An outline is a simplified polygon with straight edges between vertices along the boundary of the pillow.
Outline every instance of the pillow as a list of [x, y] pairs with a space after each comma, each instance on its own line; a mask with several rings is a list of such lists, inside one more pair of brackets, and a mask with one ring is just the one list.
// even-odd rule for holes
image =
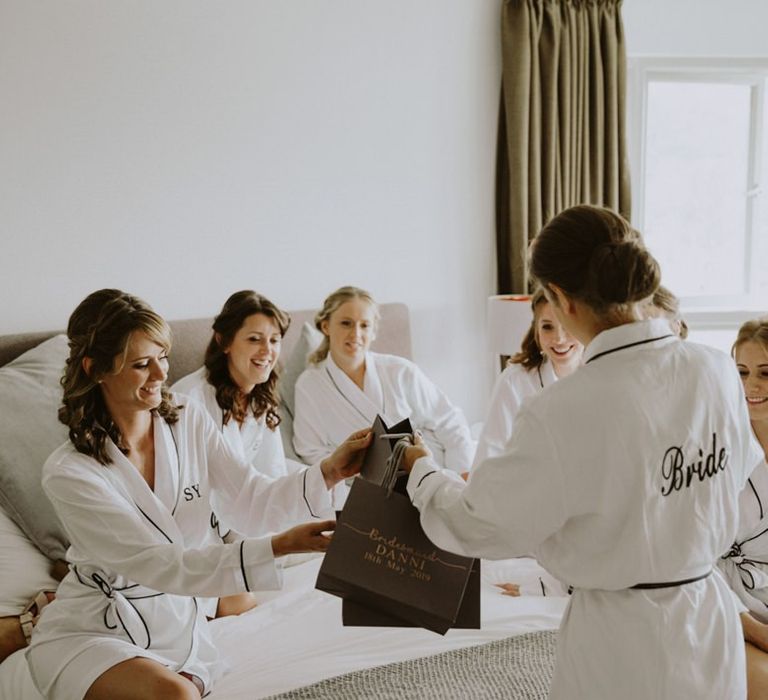
[[63, 559], [68, 545], [62, 526], [41, 487], [41, 472], [44, 462], [51, 453], [68, 439], [67, 428], [58, 421], [57, 413], [62, 397], [60, 381], [68, 354], [67, 336], [58, 335], [29, 350], [0, 369], [0, 499], [0, 506], [34, 544], [51, 559]]
[[302, 326], [299, 337], [282, 370], [278, 385], [281, 400], [280, 407], [280, 413], [282, 420], [280, 424], [280, 430], [286, 457], [301, 462], [302, 460], [296, 455], [293, 445], [293, 421], [295, 409], [295, 383], [302, 372], [306, 369], [308, 356], [317, 349], [323, 338], [323, 334], [307, 321]]
[[279, 391], [282, 402], [292, 418], [295, 414], [295, 383], [308, 364], [308, 356], [318, 348], [323, 338], [323, 334], [307, 321], [302, 326], [299, 337], [289, 357], [285, 363], [279, 382]]
[[24, 534], [5, 512], [0, 507], [0, 571], [4, 572], [0, 579], [0, 617], [16, 615], [20, 615], [24, 608], [34, 597], [37, 592], [43, 590], [56, 590], [59, 582], [50, 574], [51, 562]]

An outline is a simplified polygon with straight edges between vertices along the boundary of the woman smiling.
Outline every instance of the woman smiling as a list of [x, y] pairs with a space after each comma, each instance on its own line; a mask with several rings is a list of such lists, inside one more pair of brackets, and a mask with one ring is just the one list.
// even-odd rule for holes
[[584, 346], [565, 330], [553, 312], [552, 306], [540, 288], [534, 293], [531, 303], [534, 318], [522, 344], [521, 350], [509, 360], [509, 365], [496, 380], [487, 417], [479, 438], [473, 466], [492, 456], [502, 453], [511, 434], [514, 420], [524, 399], [537, 393], [561, 378], [572, 374], [580, 364]]
[[[70, 351], [63, 380], [63, 402], [58, 418], [68, 426], [70, 439], [46, 460], [41, 482], [72, 543], [66, 554], [70, 569], [34, 631], [27, 656], [34, 683], [45, 697], [86, 700], [158, 697], [188, 700], [207, 694], [223, 671], [199, 597], [227, 596], [281, 585], [276, 559], [292, 552], [325, 551], [334, 522], [318, 520], [277, 534], [269, 534], [330, 508], [329, 488], [357, 472], [370, 435], [360, 432], [321, 464], [272, 480], [257, 472], [227, 445], [214, 421], [196, 401], [181, 401], [164, 387], [171, 343], [169, 325], [142, 300], [116, 289], [102, 289], [88, 296], [73, 312], [67, 330]], [[209, 519], [214, 499], [244, 538], [224, 544]]]
[[203, 404], [219, 427], [228, 443], [257, 470], [268, 476], [281, 476], [300, 467], [297, 463], [286, 461], [279, 429], [280, 417], [277, 411], [279, 400], [277, 392], [278, 371], [276, 367], [280, 354], [283, 337], [290, 323], [289, 316], [265, 297], [251, 290], [242, 290], [231, 295], [213, 322], [213, 334], [206, 351], [204, 366], [175, 383], [172, 390], [187, 395]]
[[370, 352], [370, 347], [376, 335], [379, 313], [376, 303], [367, 291], [354, 287], [342, 287], [328, 297], [315, 318], [315, 325], [324, 335], [320, 348], [310, 357], [311, 367], [304, 371], [296, 383], [294, 442], [297, 454], [307, 461], [315, 461], [332, 452], [349, 431], [371, 425], [378, 413], [389, 426], [409, 417], [414, 429], [421, 430], [427, 443], [449, 469], [462, 472], [468, 469], [475, 448], [464, 416], [415, 364], [401, 357]]

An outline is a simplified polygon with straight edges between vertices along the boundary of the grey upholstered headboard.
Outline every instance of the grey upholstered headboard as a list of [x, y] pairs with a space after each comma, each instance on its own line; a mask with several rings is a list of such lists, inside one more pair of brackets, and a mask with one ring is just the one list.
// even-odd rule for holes
[[[169, 384], [202, 366], [205, 349], [211, 336], [212, 317], [169, 321], [173, 335], [173, 345], [169, 375]], [[412, 359], [412, 349], [408, 308], [403, 303], [389, 303], [380, 305], [381, 318], [377, 337], [371, 348], [378, 352], [398, 355]], [[51, 331], [5, 335], [0, 337], [0, 366], [4, 365], [28, 350], [62, 331]], [[299, 336], [303, 322], [312, 322], [316, 311], [305, 309], [291, 312], [291, 325], [284, 339], [281, 355], [283, 360], [287, 360]]]

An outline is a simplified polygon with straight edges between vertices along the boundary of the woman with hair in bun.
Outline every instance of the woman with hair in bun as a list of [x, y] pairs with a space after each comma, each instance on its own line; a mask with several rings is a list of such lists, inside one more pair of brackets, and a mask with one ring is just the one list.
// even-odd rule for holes
[[446, 467], [458, 472], [469, 470], [475, 447], [464, 415], [430, 379], [412, 362], [402, 357], [371, 352], [370, 347], [376, 335], [379, 313], [377, 304], [366, 290], [347, 286], [337, 290], [327, 297], [315, 318], [315, 325], [323, 335], [322, 343], [310, 358], [310, 365], [297, 380], [295, 390], [294, 446], [298, 455], [306, 461], [314, 461], [330, 453], [350, 431], [371, 425], [378, 413], [389, 426], [409, 417], [413, 429], [422, 430], [425, 441]]
[[559, 379], [573, 373], [580, 365], [583, 348], [580, 342], [568, 333], [561, 325], [543, 291], [540, 287], [533, 295], [531, 302], [533, 317], [530, 327], [521, 345], [521, 350], [509, 360], [508, 365], [497, 379], [494, 387], [486, 420], [478, 440], [473, 466], [492, 456], [502, 453], [511, 434], [515, 417], [524, 399], [536, 394]]
[[[92, 293], [72, 312], [67, 331], [70, 349], [63, 380], [63, 402], [58, 418], [69, 427], [70, 440], [50, 455], [43, 468], [42, 484], [71, 542], [67, 555], [70, 569], [34, 630], [27, 657], [34, 684], [47, 699], [79, 700], [156, 698], [192, 700], [208, 693], [222, 672], [205, 613], [196, 596], [212, 597], [280, 587], [280, 575], [275, 559], [292, 552], [325, 551], [334, 522], [318, 520], [273, 535], [261, 536], [313, 517], [331, 507], [327, 490], [358, 471], [370, 431], [357, 432], [324, 462], [274, 480], [263, 476], [229, 447], [217, 425], [196, 401], [180, 402], [165, 387], [171, 342], [169, 325], [142, 300], [113, 288]], [[244, 539], [224, 544], [209, 519], [214, 494]]]
[[505, 453], [479, 463], [468, 482], [440, 468], [420, 440], [406, 450], [403, 466], [411, 472], [407, 488], [427, 533], [437, 546], [463, 554], [496, 559], [532, 553], [553, 576], [574, 586], [558, 637], [557, 659], [550, 697], [559, 700], [595, 700], [619, 697], [631, 700], [726, 699], [746, 697], [745, 655], [737, 609], [724, 578], [711, 574], [719, 557], [732, 544], [738, 523], [738, 495], [763, 455], [750, 432], [740, 380], [729, 357], [714, 349], [681, 340], [665, 319], [646, 319], [646, 305], [660, 284], [660, 268], [628, 221], [608, 210], [582, 204], [560, 213], [544, 227], [532, 244], [529, 265], [564, 327], [585, 346], [582, 368], [523, 403]]

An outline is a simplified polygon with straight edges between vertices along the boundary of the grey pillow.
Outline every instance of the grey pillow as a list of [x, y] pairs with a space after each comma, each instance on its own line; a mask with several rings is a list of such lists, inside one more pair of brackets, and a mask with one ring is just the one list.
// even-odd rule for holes
[[294, 346], [290, 355], [285, 362], [280, 377], [278, 386], [281, 400], [292, 417], [295, 413], [295, 383], [307, 366], [308, 356], [318, 348], [323, 338], [323, 334], [307, 321], [302, 326], [299, 337]]
[[41, 486], [41, 470], [48, 456], [69, 438], [66, 427], [58, 421], [57, 412], [62, 400], [61, 378], [68, 352], [66, 335], [59, 335], [49, 339], [0, 368], [0, 504], [5, 511], [35, 545], [51, 559], [63, 559], [68, 545], [62, 526]]
[[279, 393], [281, 398], [280, 407], [281, 421], [280, 428], [286, 458], [301, 462], [301, 458], [296, 455], [293, 445], [293, 421], [295, 410], [295, 384], [298, 378], [307, 366], [307, 359], [310, 354], [315, 351], [322, 341], [323, 335], [308, 322], [305, 322], [301, 329], [300, 335], [283, 367], [278, 384]]

